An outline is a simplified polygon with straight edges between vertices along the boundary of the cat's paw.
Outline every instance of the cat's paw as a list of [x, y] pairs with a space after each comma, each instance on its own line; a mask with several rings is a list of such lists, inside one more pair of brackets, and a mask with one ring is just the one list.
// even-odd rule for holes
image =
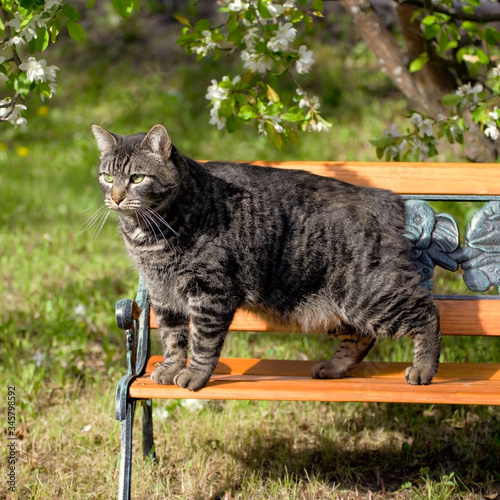
[[163, 385], [172, 385], [174, 382], [175, 375], [180, 371], [176, 368], [168, 367], [164, 365], [160, 365], [151, 373], [151, 378], [155, 383]]
[[208, 381], [210, 377], [211, 373], [195, 371], [189, 368], [184, 368], [175, 376], [174, 380], [174, 384], [180, 387], [185, 388], [192, 391], [196, 391], [200, 389], [205, 386]]
[[313, 378], [318, 379], [335, 379], [342, 378], [346, 375], [347, 371], [344, 367], [339, 366], [338, 364], [334, 364], [329, 361], [317, 363], [311, 370], [311, 374]]
[[419, 368], [413, 366], [406, 368], [405, 374], [405, 378], [406, 382], [412, 385], [428, 385], [431, 383], [432, 379], [435, 374], [435, 370], [431, 368]]

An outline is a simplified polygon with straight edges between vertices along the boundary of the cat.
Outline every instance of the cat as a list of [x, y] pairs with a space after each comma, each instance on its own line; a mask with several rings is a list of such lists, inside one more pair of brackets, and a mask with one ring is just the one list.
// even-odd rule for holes
[[[411, 336], [414, 344], [414, 363], [405, 372], [406, 382], [414, 385], [430, 383], [438, 368], [441, 336], [438, 310], [430, 295], [420, 284], [421, 278], [409, 256], [410, 245], [405, 236], [405, 212], [403, 200], [391, 191], [356, 186], [310, 173], [245, 164], [210, 161], [202, 164], [184, 156], [173, 144], [164, 126], [158, 123], [148, 133], [120, 136], [93, 124], [92, 128], [100, 153], [99, 180], [107, 207], [117, 213], [122, 236], [131, 259], [145, 280], [158, 325], [164, 353], [164, 362], [152, 372], [152, 379], [158, 384], [173, 384], [194, 391], [206, 385], [217, 363], [227, 332], [236, 310], [240, 307], [261, 315], [270, 322], [308, 331], [336, 334], [342, 341], [330, 360], [316, 364], [311, 371], [312, 377], [323, 379], [344, 377], [365, 357], [378, 336]], [[192, 352], [188, 367], [187, 362], [188, 346]]]

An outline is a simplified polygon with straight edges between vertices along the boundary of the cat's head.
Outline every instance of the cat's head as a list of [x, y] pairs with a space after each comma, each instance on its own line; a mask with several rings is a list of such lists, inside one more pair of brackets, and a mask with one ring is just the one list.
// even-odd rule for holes
[[167, 131], [163, 125], [157, 124], [147, 134], [143, 133], [125, 136], [114, 134], [97, 125], [92, 126], [93, 133], [97, 141], [97, 145], [101, 153], [99, 171], [99, 182], [104, 193], [105, 203], [107, 207], [121, 214], [129, 215], [146, 207], [153, 209], [168, 202], [169, 198], [173, 198], [179, 183], [179, 175], [177, 169], [171, 160], [173, 146]]

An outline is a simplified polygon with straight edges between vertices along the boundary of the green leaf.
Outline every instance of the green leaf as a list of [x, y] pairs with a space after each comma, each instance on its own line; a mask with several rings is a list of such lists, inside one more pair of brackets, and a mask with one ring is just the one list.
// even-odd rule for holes
[[129, 17], [132, 12], [134, 8], [134, 4], [133, 0], [112, 0], [112, 4], [120, 16], [125, 19]]
[[59, 14], [64, 16], [70, 20], [74, 21], [78, 21], [82, 18], [81, 17], [80, 13], [78, 12], [76, 8], [70, 5], [63, 5], [59, 11]]
[[47, 29], [45, 27], [41, 27], [43, 28], [40, 28], [37, 34], [36, 43], [36, 48], [38, 52], [43, 52], [48, 46], [50, 39], [49, 33]]
[[19, 6], [27, 10], [33, 10], [43, 4], [43, 1], [37, 0], [22, 0], [18, 1]]
[[54, 44], [60, 31], [60, 25], [58, 20], [56, 18], [53, 23], [51, 25], [49, 29], [50, 29], [51, 41]]
[[267, 96], [270, 101], [274, 103], [276, 103], [280, 102], [280, 97], [279, 95], [271, 86], [267, 85]]
[[36, 52], [37, 48], [36, 49], [37, 44], [37, 40], [34, 38], [32, 38], [28, 44], [30, 54], [32, 54]]
[[222, 117], [227, 118], [233, 115], [235, 102], [234, 103], [234, 98], [230, 97], [229, 98], [223, 99], [220, 103], [219, 112], [219, 116]]
[[68, 21], [66, 25], [69, 33], [70, 37], [79, 42], [83, 42], [85, 39], [85, 34], [84, 30], [80, 24], [76, 22], [72, 21]]
[[234, 30], [228, 34], [227, 41], [232, 43], [236, 45], [240, 45], [241, 42], [243, 37], [243, 32], [242, 30], [238, 28], [239, 29]]
[[261, 0], [259, 0], [257, 4], [257, 8], [260, 15], [264, 18], [270, 18], [272, 17], [265, 3]]
[[294, 10], [290, 16], [290, 22], [293, 23], [297, 23], [301, 21], [304, 17], [304, 15], [305, 15], [303, 11], [297, 9], [295, 10]]
[[306, 15], [304, 18], [304, 23], [308, 31], [312, 31], [314, 27], [314, 22], [311, 16]]
[[440, 53], [443, 53], [452, 48], [456, 48], [457, 44], [458, 43], [454, 40], [450, 40], [445, 30], [442, 30], [439, 38], [438, 47]]
[[477, 32], [478, 28], [478, 26], [476, 22], [470, 21], [464, 21], [461, 26], [461, 28], [470, 32], [473, 32], [471, 33]]
[[235, 115], [230, 115], [226, 120], [225, 126], [227, 131], [231, 133], [235, 132], [240, 125], [240, 123], [238, 119]]
[[186, 26], [189, 28], [192, 28], [192, 26], [189, 20], [185, 17], [179, 14], [175, 14], [175, 19], [176, 17], [177, 21]]
[[488, 116], [487, 113], [486, 109], [485, 109], [481, 107], [477, 107], [472, 113], [472, 118], [473, 120], [476, 124], [483, 120]]
[[440, 32], [441, 28], [438, 24], [432, 24], [434, 25], [425, 26], [424, 33], [426, 40], [429, 40], [433, 38]]
[[258, 115], [256, 111], [253, 106], [247, 105], [243, 105], [245, 106], [242, 106], [237, 116], [244, 120], [248, 120], [255, 119]]
[[283, 143], [283, 140], [281, 134], [276, 131], [273, 124], [268, 122], [266, 122], [264, 128], [267, 134], [267, 136], [269, 140], [277, 149], [281, 151]]
[[378, 148], [385, 148], [394, 144], [396, 138], [392, 137], [378, 137], [380, 138], [370, 139], [369, 138], [369, 142], [373, 145]]
[[463, 98], [462, 96], [455, 94], [448, 94], [443, 97], [443, 103], [447, 106], [454, 106], [462, 102]]
[[203, 19], [202, 19], [198, 21], [197, 22], [195, 26], [196, 31], [200, 32], [211, 29], [211, 25], [209, 20]]
[[245, 83], [249, 83], [253, 78], [253, 72], [252, 70], [248, 70], [242, 75], [241, 80], [241, 82]]
[[321, 11], [323, 10], [324, 4], [323, 0], [312, 0], [311, 8], [314, 10]]
[[429, 59], [427, 53], [425, 53], [420, 56], [412, 61], [409, 66], [409, 71], [412, 73], [416, 72], [422, 69], [427, 63]]
[[307, 0], [297, 0], [297, 2], [300, 6], [305, 7], [306, 7], [307, 3]]
[[428, 15], [424, 17], [421, 22], [424, 26], [432, 26], [430, 25], [436, 24], [436, 16], [432, 15]]
[[13, 73], [9, 78], [9, 79], [13, 87], [22, 97], [26, 97], [35, 85], [31, 82], [29, 80], [25, 72], [21, 72], [17, 74]]
[[476, 48], [476, 54], [478, 58], [480, 63], [485, 64], [489, 64], [490, 60], [488, 56], [482, 49]]

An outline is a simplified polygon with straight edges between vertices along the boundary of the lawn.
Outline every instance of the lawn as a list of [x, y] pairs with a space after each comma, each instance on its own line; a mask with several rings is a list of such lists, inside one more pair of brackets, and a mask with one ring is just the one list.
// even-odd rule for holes
[[[174, 48], [144, 57], [140, 43], [95, 42], [75, 47], [69, 40], [63, 50], [52, 50], [51, 62], [62, 68], [57, 98], [44, 104], [34, 104], [26, 132], [0, 126], [0, 152], [3, 180], [0, 184], [0, 295], [2, 299], [0, 346], [0, 377], [4, 382], [4, 402], [10, 385], [16, 387], [17, 491], [13, 497], [7, 490], [2, 458], [0, 498], [41, 499], [109, 499], [115, 497], [118, 479], [119, 425], [114, 419], [114, 389], [125, 368], [125, 340], [114, 324], [114, 304], [118, 298], [134, 297], [137, 275], [125, 254], [114, 218], [110, 217], [97, 237], [98, 224], [84, 230], [103, 202], [96, 178], [98, 154], [89, 126], [94, 122], [122, 134], [146, 130], [159, 121], [166, 125], [175, 144], [188, 156], [202, 159], [267, 160], [375, 160], [375, 152], [367, 140], [380, 134], [406, 107], [363, 46], [348, 40], [343, 44], [320, 47], [321, 78], [307, 82], [325, 101], [325, 116], [334, 126], [329, 134], [303, 135], [299, 146], [288, 146], [280, 153], [251, 129], [241, 129], [231, 136], [210, 126], [205, 91], [211, 78], [221, 78], [214, 63], [196, 64]], [[500, 410], [493, 407], [363, 404], [208, 402], [198, 409], [186, 403], [168, 401], [155, 407], [158, 465], [143, 465], [137, 441], [133, 476], [134, 498], [215, 499], [349, 499], [360, 498], [433, 499], [496, 498], [500, 493]], [[329, 340], [320, 337], [244, 334], [230, 336], [225, 347], [225, 355], [324, 359], [332, 349]], [[444, 345], [443, 360], [500, 360], [498, 343], [452, 339]], [[409, 360], [410, 344], [383, 341], [372, 355], [373, 359]]]

